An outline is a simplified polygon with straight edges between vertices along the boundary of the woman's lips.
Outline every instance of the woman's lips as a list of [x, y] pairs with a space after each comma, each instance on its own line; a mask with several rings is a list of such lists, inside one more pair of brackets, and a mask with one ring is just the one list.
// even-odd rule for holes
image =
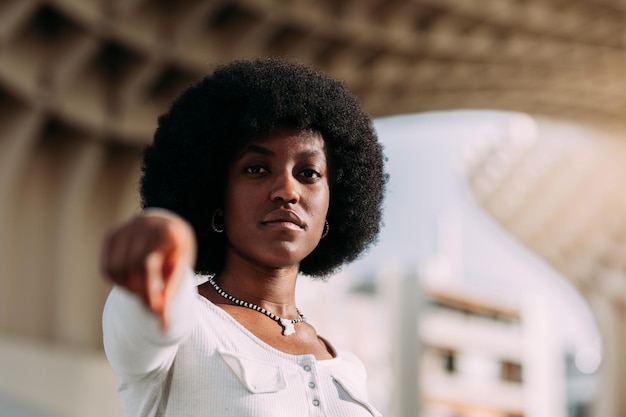
[[272, 226], [292, 228], [297, 230], [304, 229], [304, 223], [300, 218], [294, 211], [281, 209], [273, 211], [266, 216], [262, 221], [262, 225]]

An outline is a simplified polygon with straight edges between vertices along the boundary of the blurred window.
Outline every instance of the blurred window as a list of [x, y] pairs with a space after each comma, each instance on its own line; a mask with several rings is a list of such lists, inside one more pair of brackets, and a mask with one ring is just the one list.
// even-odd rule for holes
[[500, 375], [502, 380], [509, 382], [522, 383], [522, 368], [521, 364], [515, 362], [507, 361], [502, 361], [500, 369], [501, 369]]

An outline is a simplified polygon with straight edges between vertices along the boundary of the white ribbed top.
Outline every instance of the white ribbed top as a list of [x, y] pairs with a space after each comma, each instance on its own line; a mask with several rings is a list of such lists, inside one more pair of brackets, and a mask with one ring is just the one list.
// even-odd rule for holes
[[172, 304], [170, 328], [166, 334], [162, 332], [155, 317], [147, 311], [136, 297], [118, 287], [113, 289], [106, 303], [103, 316], [103, 325], [105, 352], [117, 376], [123, 411], [126, 417], [302, 417], [306, 416], [347, 417], [362, 417], [381, 416], [367, 401], [365, 370], [361, 362], [351, 353], [340, 350], [334, 359], [317, 361], [313, 355], [291, 355], [275, 349], [252, 334], [227, 313], [198, 294], [193, 283], [193, 276], [189, 273]]

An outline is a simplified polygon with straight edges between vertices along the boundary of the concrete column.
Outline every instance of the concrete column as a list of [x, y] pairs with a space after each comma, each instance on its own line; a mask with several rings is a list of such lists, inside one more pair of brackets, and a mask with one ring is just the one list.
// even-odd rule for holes
[[30, 159], [44, 119], [42, 111], [33, 110], [18, 114], [12, 114], [13, 117], [2, 120], [0, 147], [0, 330], [8, 330], [14, 317], [14, 307], [16, 300], [14, 296], [15, 288], [15, 282], [20, 279], [19, 271], [21, 266], [15, 262], [17, 252], [15, 239], [18, 238], [19, 231], [16, 224], [18, 209], [16, 200], [18, 192], [17, 185], [25, 172], [27, 164]]
[[420, 415], [421, 408], [419, 378], [420, 348], [418, 325], [418, 316], [421, 304], [421, 300], [417, 273], [409, 273], [405, 272], [392, 281], [398, 283], [395, 287], [397, 291], [396, 300], [397, 310], [395, 340], [397, 348], [397, 354], [395, 355], [396, 383], [395, 391], [397, 396], [396, 402], [398, 412], [394, 414], [400, 417], [414, 417]]
[[588, 292], [584, 294], [597, 320], [602, 338], [602, 362], [599, 372], [600, 381], [592, 413], [593, 417], [612, 417], [626, 415], [626, 408], [623, 403], [623, 394], [626, 390], [624, 383], [624, 368], [626, 361], [620, 341], [624, 339], [623, 317], [617, 311], [608, 298], [597, 293]]

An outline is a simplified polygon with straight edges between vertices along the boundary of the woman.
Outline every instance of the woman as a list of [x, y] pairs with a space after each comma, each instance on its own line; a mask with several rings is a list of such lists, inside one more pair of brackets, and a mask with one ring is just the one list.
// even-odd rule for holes
[[[385, 181], [382, 150], [372, 127], [371, 121], [342, 84], [304, 66], [276, 59], [235, 62], [222, 67], [182, 94], [169, 111], [160, 118], [154, 141], [144, 152], [141, 194], [145, 211], [111, 233], [103, 249], [103, 272], [115, 285], [107, 301], [103, 317], [105, 352], [116, 374], [125, 416], [380, 416], [367, 400], [364, 367], [351, 353], [335, 350], [306, 320], [295, 304], [296, 279], [301, 274], [324, 279], [363, 252], [378, 237]], [[207, 281], [196, 287], [192, 271], [210, 276]]]

